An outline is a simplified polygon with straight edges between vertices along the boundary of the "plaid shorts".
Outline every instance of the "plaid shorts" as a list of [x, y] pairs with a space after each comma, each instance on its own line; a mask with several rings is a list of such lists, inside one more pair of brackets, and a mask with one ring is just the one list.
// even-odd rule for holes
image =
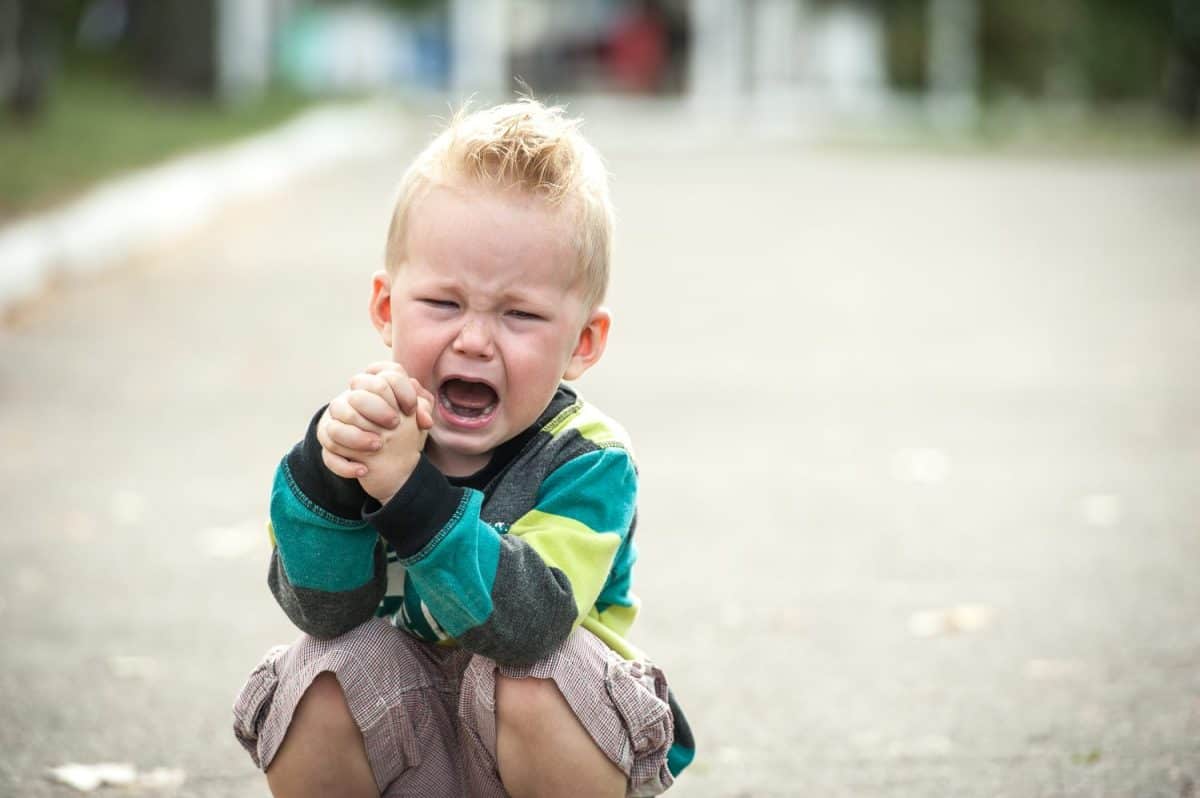
[[508, 667], [464, 650], [423, 643], [381, 619], [374, 619], [335, 639], [321, 640], [303, 635], [290, 646], [273, 647], [250, 675], [234, 704], [234, 732], [257, 766], [265, 771], [282, 743], [296, 707], [315, 677], [326, 670], [335, 673], [363, 737], [370, 766], [382, 796], [505, 796], [496, 765], [495, 676], [552, 679], [597, 746], [628, 776], [629, 796], [658, 795], [673, 782], [665, 761], [673, 736], [673, 721], [667, 702], [667, 683], [661, 670], [647, 663], [626, 661], [581, 627], [548, 656], [530, 666]]

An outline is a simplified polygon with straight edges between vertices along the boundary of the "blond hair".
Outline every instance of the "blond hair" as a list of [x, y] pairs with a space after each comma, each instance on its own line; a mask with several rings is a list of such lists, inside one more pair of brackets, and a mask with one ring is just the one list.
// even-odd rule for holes
[[578, 277], [584, 288], [584, 299], [591, 309], [603, 300], [608, 284], [614, 221], [614, 214], [609, 196], [607, 172], [597, 150], [579, 133], [580, 120], [568, 118], [562, 107], [545, 105], [531, 98], [524, 99], [472, 112], [462, 107], [440, 134], [417, 156], [400, 181], [387, 239], [384, 265], [392, 275], [405, 260], [406, 235], [413, 207], [430, 188], [460, 180], [499, 190], [518, 189], [541, 198], [552, 210], [568, 214], [567, 219], [574, 232], [571, 243], [578, 259]]

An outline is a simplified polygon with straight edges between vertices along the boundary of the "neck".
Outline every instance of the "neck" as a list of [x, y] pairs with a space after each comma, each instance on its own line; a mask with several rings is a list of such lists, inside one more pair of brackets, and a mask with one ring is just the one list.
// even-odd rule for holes
[[473, 475], [488, 464], [492, 457], [492, 451], [475, 455], [458, 453], [445, 450], [438, 446], [431, 436], [427, 441], [424, 452], [431, 463], [447, 477], [465, 477]]

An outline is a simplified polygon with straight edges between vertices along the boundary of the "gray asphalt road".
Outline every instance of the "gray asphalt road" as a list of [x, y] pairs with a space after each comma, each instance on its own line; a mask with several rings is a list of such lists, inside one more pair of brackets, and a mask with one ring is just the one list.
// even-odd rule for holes
[[[699, 736], [702, 754], [674, 791], [680, 796], [1195, 796], [1200, 785], [1200, 162], [1195, 157], [1055, 159], [819, 150], [741, 139], [642, 149], [630, 119], [595, 119], [592, 128], [610, 158], [620, 216], [611, 349], [581, 388], [632, 431], [643, 472], [639, 589], [646, 605], [636, 638], [668, 669]], [[44, 769], [67, 762], [125, 761], [186, 771], [182, 795], [266, 796], [265, 787], [228, 732], [231, 695], [265, 647], [293, 636], [266, 590], [263, 524], [272, 469], [310, 415], [358, 366], [385, 354], [365, 318], [368, 277], [379, 261], [391, 188], [424, 128], [398, 140], [393, 159], [356, 163], [257, 204], [233, 208], [216, 224], [111, 275], [63, 284], [0, 337], [0, 795], [71, 795], [43, 778]]]

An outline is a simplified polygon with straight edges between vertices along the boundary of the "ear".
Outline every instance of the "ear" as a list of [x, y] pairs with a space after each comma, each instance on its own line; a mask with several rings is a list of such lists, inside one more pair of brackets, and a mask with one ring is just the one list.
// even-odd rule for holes
[[599, 360], [605, 349], [611, 322], [611, 313], [605, 308], [599, 307], [592, 312], [580, 333], [577, 343], [564, 372], [563, 378], [569, 380], [577, 379]]
[[380, 270], [375, 273], [372, 278], [372, 287], [369, 311], [373, 323], [380, 335], [385, 345], [390, 349], [392, 345], [391, 280], [386, 271]]

